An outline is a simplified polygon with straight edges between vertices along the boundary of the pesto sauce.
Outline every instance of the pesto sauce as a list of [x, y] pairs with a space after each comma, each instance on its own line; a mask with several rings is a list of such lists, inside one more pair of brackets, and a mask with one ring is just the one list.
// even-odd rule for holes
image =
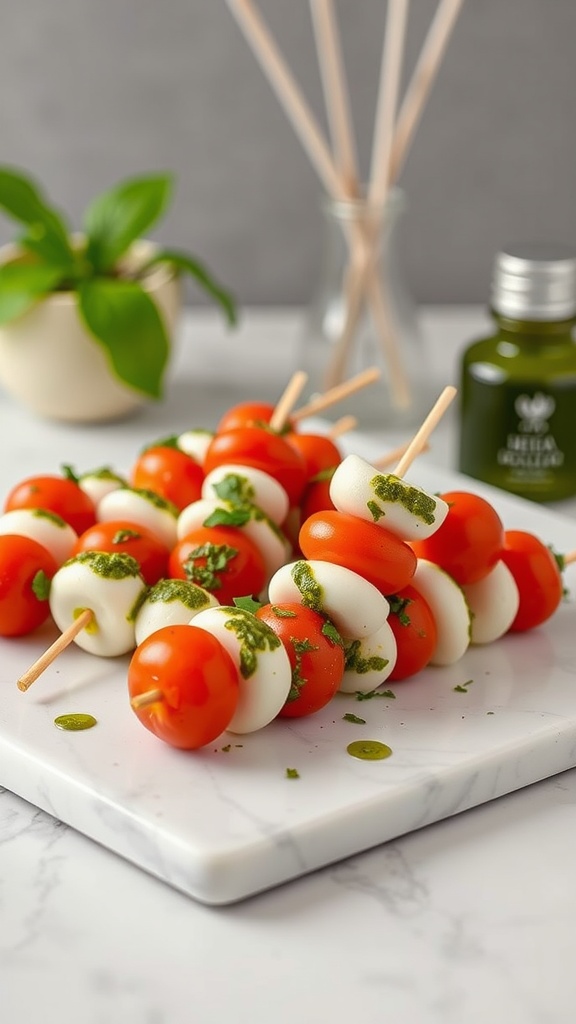
[[356, 740], [347, 745], [346, 749], [348, 754], [353, 757], [364, 760], [380, 760], [385, 759], [391, 756], [393, 752], [391, 748], [385, 744], [379, 741], [369, 740]]
[[160, 602], [169, 603], [175, 601], [179, 601], [186, 607], [194, 612], [210, 605], [210, 601], [205, 590], [194, 583], [178, 579], [161, 579], [149, 591], [145, 598], [150, 602]]
[[249, 678], [258, 669], [258, 652], [271, 651], [281, 646], [281, 641], [272, 628], [249, 612], [237, 607], [229, 606], [224, 606], [224, 610], [229, 616], [225, 623], [225, 628], [235, 634], [240, 643], [240, 671], [243, 678]]
[[50, 510], [42, 508], [34, 508], [29, 510], [33, 516], [41, 519], [45, 519], [51, 522], [59, 528], [66, 528], [67, 524], [63, 518]]
[[93, 716], [89, 714], [79, 713], [71, 713], [58, 716], [54, 719], [54, 724], [57, 728], [68, 731], [81, 731], [91, 728], [97, 724], [97, 719]]
[[293, 565], [291, 572], [292, 578], [301, 596], [301, 600], [303, 605], [321, 614], [323, 606], [323, 589], [317, 581], [308, 561], [300, 560]]
[[[434, 521], [434, 515], [437, 505], [437, 500], [420, 489], [391, 474], [377, 474], [369, 483], [378, 500], [382, 502], [400, 503], [408, 512], [414, 515], [428, 525], [432, 525]], [[374, 518], [374, 513], [371, 507], [371, 503], [368, 504]]]
[[80, 553], [67, 561], [66, 565], [78, 563], [87, 565], [95, 574], [104, 578], [119, 580], [140, 575], [140, 567], [138, 562], [130, 555], [118, 552], [112, 553], [96, 551], [86, 551]]

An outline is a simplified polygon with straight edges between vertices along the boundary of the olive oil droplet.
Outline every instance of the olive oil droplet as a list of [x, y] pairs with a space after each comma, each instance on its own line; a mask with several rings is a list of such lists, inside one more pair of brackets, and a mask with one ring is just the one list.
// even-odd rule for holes
[[54, 723], [56, 727], [67, 731], [79, 731], [91, 728], [97, 724], [97, 719], [93, 716], [89, 714], [78, 713], [62, 714], [54, 719]]
[[371, 740], [357, 740], [350, 743], [346, 748], [348, 754], [359, 759], [368, 760], [379, 760], [388, 758], [393, 752], [391, 748], [382, 742]]

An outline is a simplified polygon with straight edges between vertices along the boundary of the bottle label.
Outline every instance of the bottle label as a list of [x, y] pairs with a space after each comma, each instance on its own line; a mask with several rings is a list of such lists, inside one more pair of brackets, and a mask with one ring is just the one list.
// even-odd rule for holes
[[558, 500], [576, 494], [576, 376], [567, 376], [560, 384], [528, 381], [487, 382], [485, 372], [481, 374], [475, 364], [464, 379], [462, 401], [459, 468], [462, 472], [522, 496], [536, 500]]
[[497, 453], [498, 465], [508, 468], [512, 479], [522, 480], [548, 477], [551, 470], [561, 469], [565, 462], [565, 454], [559, 444], [549, 423], [556, 409], [556, 399], [550, 394], [539, 390], [533, 393], [520, 393], [514, 402], [513, 408], [517, 420], [512, 431], [507, 434], [504, 445], [500, 447]]

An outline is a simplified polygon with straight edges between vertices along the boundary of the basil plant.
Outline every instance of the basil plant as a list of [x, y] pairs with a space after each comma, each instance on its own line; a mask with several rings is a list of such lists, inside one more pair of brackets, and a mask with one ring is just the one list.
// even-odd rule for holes
[[177, 275], [188, 274], [219, 306], [231, 326], [236, 322], [235, 301], [199, 261], [186, 253], [158, 248], [151, 259], [134, 271], [125, 260], [130, 246], [151, 228], [165, 212], [171, 199], [173, 180], [170, 174], [145, 175], [126, 180], [94, 199], [85, 212], [81, 234], [75, 236], [59, 211], [47, 202], [37, 185], [24, 174], [10, 167], [0, 166], [0, 210], [24, 227], [14, 256], [0, 265], [0, 325], [8, 324], [53, 292], [64, 291], [75, 293], [79, 316], [90, 333], [103, 348], [117, 377], [129, 386], [153, 398], [161, 397], [163, 375], [169, 355], [169, 341], [158, 307], [142, 285], [146, 275], [156, 264], [168, 264]]

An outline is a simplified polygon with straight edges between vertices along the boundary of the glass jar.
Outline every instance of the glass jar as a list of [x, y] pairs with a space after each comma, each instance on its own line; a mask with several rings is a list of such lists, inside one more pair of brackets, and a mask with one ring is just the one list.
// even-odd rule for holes
[[[402, 189], [393, 188], [383, 210], [371, 208], [365, 200], [335, 201], [326, 199], [323, 204], [325, 227], [320, 277], [305, 318], [304, 329], [297, 357], [297, 368], [308, 372], [309, 388], [315, 395], [373, 365], [382, 371], [379, 379], [338, 405], [338, 415], [353, 414], [358, 418], [359, 427], [386, 428], [418, 425], [428, 412], [436, 397], [430, 381], [422, 335], [414, 301], [405, 282], [398, 244], [398, 228], [407, 205]], [[334, 377], [333, 369], [338, 357], [338, 347], [346, 321], [348, 275], [350, 271], [350, 242], [356, 230], [363, 229], [367, 222], [378, 225], [374, 236], [374, 256], [389, 342], [394, 348], [407, 393], [406, 404], [396, 401], [395, 379], [382, 335], [377, 329], [370, 301], [363, 292], [361, 313], [340, 372]]]
[[551, 246], [518, 246], [496, 254], [491, 303], [495, 333], [472, 344], [464, 354], [461, 367], [459, 469], [467, 474], [521, 496], [541, 502], [565, 499], [576, 494], [576, 345], [573, 338], [576, 319], [576, 253]]

